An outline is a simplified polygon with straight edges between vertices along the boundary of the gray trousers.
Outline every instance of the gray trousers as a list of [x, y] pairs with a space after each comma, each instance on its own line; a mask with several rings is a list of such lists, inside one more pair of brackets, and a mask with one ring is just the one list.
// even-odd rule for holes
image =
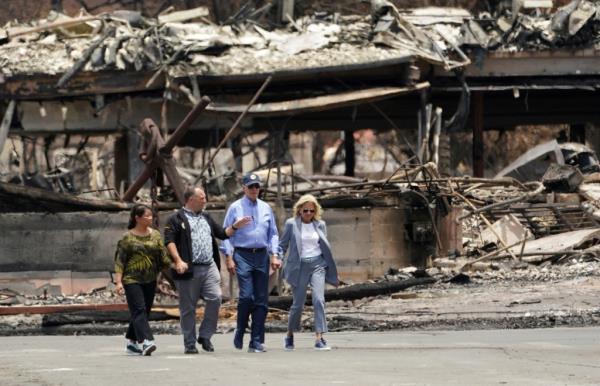
[[327, 327], [325, 311], [325, 301], [324, 297], [325, 285], [325, 280], [327, 264], [322, 256], [315, 257], [301, 260], [299, 278], [297, 286], [292, 287], [293, 293], [293, 303], [290, 309], [288, 321], [288, 331], [299, 331], [301, 327], [301, 319], [302, 313], [306, 299], [308, 283], [310, 283], [312, 295], [312, 302], [314, 314], [314, 331], [317, 333], [327, 332]]
[[185, 347], [195, 347], [196, 339], [196, 308], [199, 297], [202, 297], [205, 302], [204, 318], [199, 329], [198, 336], [204, 338], [210, 339], [216, 331], [222, 296], [220, 284], [220, 274], [215, 263], [208, 265], [193, 265], [193, 278], [186, 280], [175, 280], [179, 296], [180, 323]]

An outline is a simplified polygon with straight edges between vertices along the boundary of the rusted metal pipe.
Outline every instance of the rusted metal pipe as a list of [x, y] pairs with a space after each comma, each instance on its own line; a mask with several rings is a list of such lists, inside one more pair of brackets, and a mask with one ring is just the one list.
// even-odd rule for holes
[[203, 96], [200, 101], [187, 115], [179, 125], [171, 136], [167, 140], [165, 144], [159, 151], [163, 154], [170, 154], [173, 149], [182, 138], [190, 127], [192, 123], [194, 123], [197, 118], [206, 108], [211, 101], [209, 97]]
[[229, 139], [236, 131], [239, 125], [243, 119], [247, 114], [250, 108], [256, 101], [270, 83], [274, 75], [269, 75], [260, 88], [253, 97], [249, 103], [244, 111], [240, 115], [226, 134], [208, 161], [204, 166], [201, 171], [199, 175], [194, 182], [197, 183], [204, 173], [212, 163], [216, 155]]

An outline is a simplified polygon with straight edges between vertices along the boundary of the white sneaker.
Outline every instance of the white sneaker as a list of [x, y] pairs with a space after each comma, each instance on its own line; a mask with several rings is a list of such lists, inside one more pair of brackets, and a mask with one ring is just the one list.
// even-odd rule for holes
[[142, 355], [145, 356], [150, 356], [156, 349], [157, 348], [153, 341], [145, 339], [142, 345]]
[[127, 340], [126, 343], [126, 353], [129, 355], [141, 355], [142, 353], [142, 349], [140, 346], [140, 344], [132, 340]]

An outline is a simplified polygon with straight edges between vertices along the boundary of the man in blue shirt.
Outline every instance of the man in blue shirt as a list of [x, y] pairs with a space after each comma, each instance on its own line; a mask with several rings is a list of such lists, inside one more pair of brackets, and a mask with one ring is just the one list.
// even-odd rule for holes
[[270, 266], [275, 270], [281, 267], [281, 262], [278, 258], [279, 240], [275, 219], [271, 207], [265, 202], [258, 198], [261, 181], [259, 176], [253, 173], [244, 175], [242, 182], [244, 196], [230, 205], [224, 220], [224, 227], [232, 226], [235, 222], [245, 218], [250, 223], [239, 230], [234, 227], [236, 231], [228, 240], [224, 240], [221, 246], [221, 250], [226, 256], [226, 263], [229, 273], [237, 275], [239, 290], [237, 321], [237, 326], [234, 338], [234, 345], [238, 350], [243, 348], [243, 337], [250, 315], [252, 315], [251, 337], [248, 351], [257, 353], [266, 351], [263, 345], [264, 327], [268, 309], [268, 290], [269, 270]]

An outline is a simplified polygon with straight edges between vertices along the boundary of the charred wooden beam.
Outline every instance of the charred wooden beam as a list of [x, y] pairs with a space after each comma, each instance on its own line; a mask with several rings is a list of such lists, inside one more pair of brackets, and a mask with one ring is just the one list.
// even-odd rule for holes
[[64, 87], [74, 75], [82, 69], [88, 61], [95, 49], [99, 47], [106, 39], [115, 33], [115, 27], [108, 27], [102, 35], [87, 48], [82, 54], [81, 58], [78, 59], [70, 69], [61, 76], [56, 85], [59, 89]]
[[71, 304], [57, 305], [35, 306], [16, 306], [0, 307], [0, 315], [4, 316], [7, 315], [30, 314], [48, 314], [65, 312], [86, 311], [114, 312], [123, 311], [127, 311], [128, 307], [126, 303], [117, 303], [113, 304]]
[[[80, 324], [95, 323], [110, 322], [127, 323], [130, 319], [130, 315], [129, 310], [121, 311], [85, 310], [63, 313], [56, 313], [44, 315], [42, 319], [42, 327], [52, 327], [69, 324]], [[161, 321], [179, 318], [172, 316], [165, 312], [161, 312], [151, 311], [148, 319], [152, 321]]]
[[[16, 75], [4, 78], [0, 83], [0, 99], [35, 100], [57, 98], [68, 96], [145, 92], [151, 90], [164, 89], [164, 71], [147, 87], [150, 80], [156, 74], [156, 69], [145, 71], [130, 71], [108, 70], [79, 72], [70, 79], [67, 87], [57, 90], [55, 86], [61, 75], [40, 74]], [[301, 71], [293, 70], [279, 71], [274, 74], [278, 84], [285, 88], [294, 83], [305, 85], [321, 85], [325, 82], [331, 82], [333, 77], [354, 84], [358, 78], [362, 82], [387, 80], [388, 85], [390, 80], [395, 84], [407, 84], [409, 69], [413, 59], [411, 55], [392, 59], [347, 65], [329, 66], [305, 69]], [[188, 73], [174, 77], [172, 84], [189, 84], [190, 78], [195, 76], [199, 87], [206, 93], [221, 93], [224, 88], [235, 88], [254, 89], [271, 73], [245, 74], [202, 75], [202, 74]]]
[[[24, 201], [28, 203], [27, 207], [32, 207], [39, 206], [37, 210], [44, 211], [80, 211], [91, 210], [120, 211], [127, 210], [131, 207], [125, 203], [108, 200], [96, 199], [87, 199], [67, 194], [59, 193], [35, 187], [26, 187], [18, 185], [0, 182], [0, 201], [6, 202], [10, 202], [13, 207], [18, 208], [18, 203]], [[6, 205], [0, 205], [3, 209]]]
[[[342, 300], [350, 300], [373, 296], [389, 294], [403, 290], [413, 286], [431, 284], [435, 282], [435, 279], [429, 277], [427, 278], [417, 278], [400, 281], [386, 281], [374, 283], [363, 283], [341, 288], [328, 290], [325, 291], [325, 301]], [[292, 303], [293, 296], [271, 296], [269, 299], [269, 307], [281, 309], [289, 309]], [[310, 297], [307, 297], [307, 304], [310, 304]]]
[[[39, 32], [49, 31], [61, 28], [66, 28], [79, 25], [85, 23], [92, 21], [99, 20], [103, 18], [103, 16], [88, 16], [76, 18], [43, 24], [35, 27], [16, 27], [10, 28], [5, 31], [7, 41], [16, 37]], [[0, 39], [0, 44], [4, 44], [3, 43]]]
[[[428, 88], [429, 82], [423, 82], [414, 86], [402, 87], [378, 87], [330, 95], [279, 102], [253, 104], [248, 111], [248, 115], [262, 117], [288, 115], [311, 112], [316, 112], [360, 104], [376, 102]], [[248, 105], [244, 104], [235, 105], [214, 103], [206, 109], [208, 111], [235, 114], [242, 113]]]
[[60, 98], [66, 96], [73, 96], [127, 93], [160, 89], [164, 84], [164, 75], [160, 75], [159, 79], [155, 81], [152, 87], [146, 88], [146, 84], [155, 72], [151, 71], [128, 72], [118, 71], [103, 71], [101, 72], [80, 72], [76, 74], [69, 80], [68, 87], [57, 89], [56, 84], [61, 76], [57, 75], [47, 75], [43, 74], [31, 75], [18, 75], [5, 78], [4, 82], [0, 82], [0, 98], [7, 98], [21, 100], [39, 100]]

